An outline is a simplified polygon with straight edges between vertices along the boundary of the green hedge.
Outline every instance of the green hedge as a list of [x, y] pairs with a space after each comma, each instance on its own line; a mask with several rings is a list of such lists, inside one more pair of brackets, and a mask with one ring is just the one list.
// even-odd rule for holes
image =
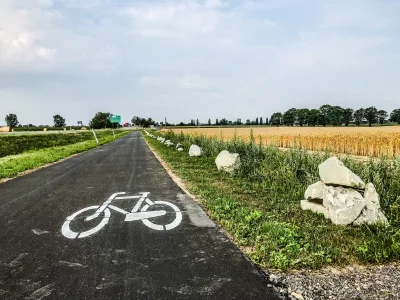
[[[0, 136], [0, 157], [11, 155], [19, 154], [25, 151], [34, 150], [58, 146], [62, 146], [72, 144], [89, 140], [94, 140], [93, 134], [90, 130], [86, 132], [68, 133], [33, 134], [29, 135], [8, 135]], [[109, 136], [113, 134], [111, 130], [103, 130], [96, 132], [98, 138]], [[121, 131], [116, 130], [115, 132], [116, 134]]]
[[[49, 132], [50, 131], [64, 131], [64, 127], [15, 127], [13, 130], [15, 132], [25, 132], [40, 131], [44, 131], [44, 128], [47, 128]], [[78, 130], [85, 126], [72, 126], [71, 129]], [[70, 128], [70, 126], [65, 127], [68, 131]]]

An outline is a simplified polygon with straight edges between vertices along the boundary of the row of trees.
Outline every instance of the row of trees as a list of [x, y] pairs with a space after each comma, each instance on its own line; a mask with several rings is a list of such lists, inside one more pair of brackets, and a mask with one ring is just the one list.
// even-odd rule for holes
[[[5, 120], [8, 127], [14, 128], [18, 126], [19, 124], [18, 118], [16, 114], [8, 114], [10, 115], [6, 115]], [[67, 124], [66, 123], [65, 119], [61, 116], [57, 114], [53, 116], [54, 127], [63, 127]], [[29, 124], [33, 126], [29, 126], [29, 127], [33, 127], [34, 126], [31, 124]]]
[[[110, 118], [112, 114], [107, 112], [99, 112], [95, 114], [95, 115], [89, 123], [89, 127], [96, 129], [107, 128], [118, 127], [122, 126], [119, 124], [115, 124], [111, 123]], [[5, 117], [6, 124], [12, 128], [18, 127], [19, 123], [18, 118], [16, 114], [10, 114]], [[58, 114], [53, 116], [54, 127], [61, 128], [66, 126], [66, 120], [60, 115]], [[139, 117], [134, 117], [131, 122], [138, 120], [140, 124], [143, 124], [143, 120], [145, 120], [145, 127], [148, 127], [148, 124], [156, 124], [150, 119], [146, 119], [148, 120], [137, 118]], [[35, 127], [34, 125], [30, 124], [26, 127]], [[47, 125], [43, 127], [48, 127]]]
[[[93, 118], [90, 122], [89, 126], [94, 129], [109, 128], [113, 127], [113, 125], [110, 120], [110, 118], [111, 114], [109, 113], [102, 112], [98, 112]], [[10, 114], [5, 117], [6, 124], [12, 128], [13, 128], [17, 127], [19, 123], [18, 118], [16, 114]], [[66, 126], [66, 120], [60, 115], [58, 114], [53, 116], [53, 119], [54, 127], [61, 128]], [[30, 124], [29, 123], [28, 127], [35, 127], [34, 125]], [[117, 125], [114, 125], [114, 127], [119, 127], [118, 123]], [[44, 126], [47, 127], [49, 126]]]
[[[115, 124], [111, 123], [110, 118], [112, 114], [107, 112], [99, 112], [95, 114], [95, 115], [89, 123], [89, 127], [96, 129], [107, 128], [118, 127], [122, 126], [119, 124]], [[5, 117], [6, 124], [12, 128], [16, 128], [19, 124], [18, 118], [16, 114], [10, 114]], [[66, 126], [66, 120], [60, 115], [58, 114], [53, 116], [54, 127], [61, 128]], [[154, 122], [150, 119], [144, 120], [149, 123], [154, 124]], [[131, 120], [140, 120], [141, 123], [143, 119], [135, 117]], [[35, 127], [34, 125], [30, 124], [26, 127]], [[44, 126], [47, 127], [49, 126]]]
[[[206, 124], [201, 123], [197, 120], [192, 119], [191, 122], [186, 124], [182, 122], [177, 125], [182, 126], [194, 126], [207, 125], [211, 126], [238, 125], [266, 125], [281, 126], [279, 125], [292, 126], [296, 125], [303, 126], [339, 126], [353, 124], [359, 126], [364, 123], [370, 126], [374, 124], [386, 124], [388, 121], [400, 124], [400, 109], [393, 110], [389, 115], [387, 111], [383, 110], [379, 110], [374, 107], [362, 108], [355, 110], [348, 108], [343, 108], [339, 106], [324, 105], [317, 109], [310, 109], [304, 108], [300, 109], [292, 108], [283, 113], [279, 112], [273, 113], [270, 119], [261, 117], [254, 120], [247, 119], [244, 123], [239, 117], [236, 121], [231, 121], [225, 118], [217, 119], [213, 123], [210, 118]], [[111, 123], [110, 118], [112, 114], [107, 112], [98, 112], [89, 123], [90, 127], [95, 129], [117, 127], [122, 125], [116, 124]], [[158, 126], [159, 124], [150, 118], [142, 118], [135, 115], [130, 122], [137, 126], [148, 127], [152, 125]], [[16, 114], [10, 114], [5, 117], [6, 125], [12, 127], [17, 127], [19, 122]], [[65, 118], [57, 114], [53, 116], [54, 127], [62, 127], [66, 126]], [[167, 123], [166, 125], [173, 125]], [[164, 125], [162, 121], [161, 125]]]
[[180, 126], [211, 126], [238, 125], [268, 125], [269, 123], [268, 118], [265, 118], [265, 122], [262, 117], [258, 118], [258, 117], [254, 120], [247, 119], [245, 122], [242, 122], [241, 118], [236, 119], [238, 120], [232, 121], [225, 118], [220, 119], [216, 119], [214, 123], [213, 123], [210, 118], [207, 123], [200, 123], [198, 119], [194, 120], [193, 118], [190, 123], [185, 123], [181, 122], [177, 125]]
[[131, 120], [132, 124], [136, 125], [137, 126], [146, 127], [150, 127], [152, 125], [159, 125], [151, 118], [143, 118], [136, 116], [134, 116]]
[[339, 106], [324, 105], [317, 109], [298, 109], [292, 108], [284, 113], [279, 112], [272, 114], [270, 121], [270, 125], [277, 126], [281, 125], [290, 126], [298, 125], [302, 126], [306, 125], [311, 126], [325, 126], [329, 125], [336, 126], [340, 126], [352, 124], [359, 126], [364, 123], [370, 126], [374, 124], [379, 124], [383, 125], [389, 121], [400, 124], [400, 109], [394, 109], [390, 115], [384, 110], [379, 110], [375, 107], [361, 108], [357, 110], [354, 110], [350, 108], [343, 108]]
[[[107, 112], [99, 112], [95, 114], [95, 115], [89, 123], [89, 127], [96, 129], [107, 128], [118, 127], [122, 126], [119, 124], [115, 124], [111, 123], [110, 118], [112, 114]], [[10, 114], [5, 117], [6, 124], [12, 128], [18, 127], [19, 123], [18, 118], [16, 114]], [[66, 120], [60, 115], [58, 114], [53, 116], [54, 127], [61, 128], [66, 126]], [[151, 119], [147, 119], [147, 120], [136, 117], [132, 118], [132, 122], [137, 122], [141, 124], [145, 123], [145, 127], [148, 127], [148, 124], [156, 124]], [[35, 127], [34, 125], [30, 124], [26, 127]], [[141, 127], [142, 125], [137, 124]], [[47, 127], [49, 126], [44, 126]]]
[[[99, 112], [98, 112], [90, 122], [89, 125], [91, 128], [98, 129], [104, 128], [119, 127], [122, 125], [120, 124], [115, 124], [111, 123], [110, 118], [112, 115], [111, 113]], [[151, 119], [153, 118], [143, 118], [136, 116], [134, 116], [131, 120], [131, 122], [134, 126], [149, 127], [152, 125], [155, 125], [153, 126], [160, 125]]]
[[352, 124], [359, 126], [363, 124], [367, 124], [371, 126], [374, 124], [380, 124], [382, 125], [391, 122], [398, 123], [400, 126], [400, 109], [393, 110], [390, 114], [384, 110], [379, 110], [375, 107], [362, 108], [355, 110], [348, 108], [343, 108], [339, 106], [324, 105], [317, 109], [310, 109], [304, 108], [300, 109], [292, 108], [283, 113], [279, 112], [272, 114], [271, 119], [259, 117], [254, 120], [247, 119], [244, 123], [239, 117], [236, 121], [231, 121], [224, 118], [222, 119], [216, 119], [214, 123], [209, 119], [207, 123], [200, 123], [198, 119], [196, 120], [192, 119], [190, 123], [179, 123], [178, 126], [202, 126], [206, 125], [210, 126], [229, 125], [267, 125], [278, 126], [283, 125], [288, 126], [292, 126], [296, 125], [301, 126], [348, 126]]

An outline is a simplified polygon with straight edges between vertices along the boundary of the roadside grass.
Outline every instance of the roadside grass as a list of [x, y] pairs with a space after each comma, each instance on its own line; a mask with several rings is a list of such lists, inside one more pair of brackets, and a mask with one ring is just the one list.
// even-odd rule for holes
[[[339, 265], [363, 263], [381, 263], [400, 259], [400, 161], [385, 159], [370, 161], [366, 163], [347, 158], [343, 162], [365, 181], [374, 183], [381, 198], [382, 208], [392, 226], [386, 228], [379, 226], [336, 226], [322, 216], [301, 209], [300, 204], [307, 186], [319, 180], [318, 165], [328, 157], [329, 153], [313, 154], [297, 150], [281, 151], [273, 147], [265, 147], [255, 144], [253, 136], [248, 143], [237, 138], [229, 142], [203, 136], [195, 137], [169, 132], [162, 135], [175, 143], [183, 143], [185, 149], [183, 153], [168, 147], [149, 137], [144, 136], [151, 146], [185, 183], [191, 193], [197, 196], [212, 218], [216, 221], [232, 236], [234, 240], [254, 262], [265, 268], [282, 269], [319, 268], [329, 264]], [[241, 154], [241, 170], [234, 175], [217, 172], [214, 160], [218, 153], [224, 149]], [[200, 158], [190, 158], [187, 151], [193, 142], [204, 149], [204, 156]]]
[[[55, 162], [75, 154], [83, 152], [97, 147], [96, 141], [92, 140], [68, 145], [54, 147], [37, 150], [26, 151], [20, 154], [7, 156], [0, 159], [0, 179], [12, 178], [27, 170], [34, 169], [47, 164]], [[108, 135], [103, 134], [101, 138], [99, 138], [99, 144], [102, 145], [115, 140], [129, 133], [127, 130], [116, 134], [115, 139], [112, 132]]]

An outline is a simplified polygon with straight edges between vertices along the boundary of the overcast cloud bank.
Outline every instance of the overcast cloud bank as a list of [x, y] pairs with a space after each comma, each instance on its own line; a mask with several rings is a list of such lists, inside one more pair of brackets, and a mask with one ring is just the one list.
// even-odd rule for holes
[[86, 124], [98, 110], [122, 115], [124, 121], [129, 121], [132, 116], [137, 115], [161, 121], [166, 117], [171, 122], [189, 121], [196, 118], [205, 123], [209, 118], [243, 119], [269, 116], [276, 111], [284, 111], [292, 107], [317, 108], [325, 103], [355, 108], [372, 106], [390, 111], [398, 107], [400, 64], [399, 20], [400, 2], [393, 0], [304, 0], [225, 1], [217, 0], [195, 1], [59, 0], [1, 0], [0, 5], [0, 125], [7, 113], [16, 113], [21, 123], [51, 124], [53, 114], [62, 114], [70, 125], [81, 119]]

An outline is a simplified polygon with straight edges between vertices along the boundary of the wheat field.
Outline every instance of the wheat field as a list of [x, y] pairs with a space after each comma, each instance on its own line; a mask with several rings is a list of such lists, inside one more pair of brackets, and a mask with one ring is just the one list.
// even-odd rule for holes
[[[378, 157], [382, 156], [393, 157], [400, 155], [400, 126], [368, 127], [261, 127], [253, 126], [253, 134], [256, 142], [265, 145], [272, 145], [283, 148], [296, 148], [314, 151], [329, 151], [335, 153], [342, 153], [361, 156], [365, 156]], [[233, 139], [236, 133], [237, 137], [246, 140], [250, 140], [251, 127], [242, 128], [197, 128], [171, 129], [176, 133], [184, 132], [184, 134], [197, 135], [203, 135], [211, 137], [221, 138], [227, 140]]]

